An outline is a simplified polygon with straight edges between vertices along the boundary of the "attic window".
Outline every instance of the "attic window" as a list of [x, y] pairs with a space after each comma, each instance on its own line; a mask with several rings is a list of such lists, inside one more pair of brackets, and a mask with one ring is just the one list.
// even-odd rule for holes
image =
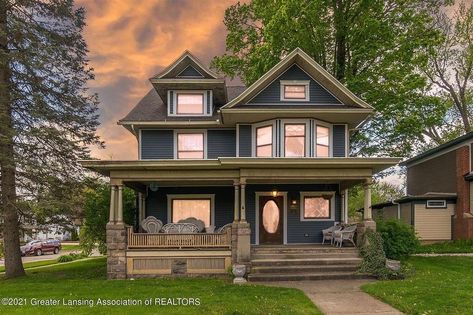
[[200, 115], [204, 114], [204, 93], [185, 93], [177, 92], [177, 109], [176, 111], [178, 115]]
[[309, 101], [309, 87], [310, 81], [281, 81], [281, 101]]

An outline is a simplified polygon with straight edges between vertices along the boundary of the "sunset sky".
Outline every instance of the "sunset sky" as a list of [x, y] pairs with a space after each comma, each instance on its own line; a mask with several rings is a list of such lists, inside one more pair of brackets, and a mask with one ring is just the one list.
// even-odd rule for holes
[[226, 30], [223, 22], [224, 10], [237, 0], [142, 0], [138, 2], [126, 0], [78, 0], [77, 4], [87, 9], [87, 26], [85, 30], [85, 37], [89, 47], [91, 63], [95, 70], [96, 80], [89, 83], [90, 87], [99, 94], [100, 101], [101, 126], [97, 132], [106, 143], [106, 150], [93, 149], [93, 156], [102, 159], [137, 159], [136, 140], [134, 136], [116, 123], [119, 119], [123, 118], [148, 91], [151, 87], [148, 79], [177, 58], [187, 48], [206, 64], [215, 56], [224, 52]]

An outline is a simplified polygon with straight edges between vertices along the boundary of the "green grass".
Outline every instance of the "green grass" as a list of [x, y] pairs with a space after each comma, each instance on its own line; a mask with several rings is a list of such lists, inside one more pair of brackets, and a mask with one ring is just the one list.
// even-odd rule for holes
[[81, 250], [81, 249], [80, 245], [74, 245], [62, 244], [62, 250], [65, 251]]
[[[270, 287], [258, 285], [248, 285], [240, 286], [231, 284], [228, 280], [191, 278], [171, 279], [157, 279], [119, 280], [111, 281], [105, 279], [106, 272], [105, 258], [91, 259], [63, 265], [58, 265], [40, 269], [27, 271], [28, 276], [16, 279], [0, 279], [0, 298], [11, 297], [25, 298], [28, 306], [0, 306], [0, 314], [23, 314], [27, 313], [36, 314], [91, 314], [109, 314], [113, 312], [124, 314], [228, 314], [321, 314], [307, 297], [298, 289]], [[148, 306], [83, 306], [75, 307], [62, 305], [58, 306], [34, 306], [30, 304], [32, 298], [47, 299], [59, 299], [61, 304], [63, 299], [92, 299], [95, 303], [97, 298], [106, 299], [135, 299], [139, 300], [161, 298], [188, 298], [200, 299], [200, 306], [160, 306], [156, 305]]]
[[403, 312], [409, 314], [473, 314], [473, 274], [472, 270], [473, 262], [473, 257], [445, 257], [411, 257], [407, 262], [413, 265], [415, 269], [415, 275], [405, 280], [391, 281], [382, 281], [365, 285], [361, 288], [366, 292], [393, 306]]
[[473, 240], [457, 240], [455, 241], [448, 241], [444, 242], [425, 245], [421, 245], [416, 251], [416, 253], [473, 253]]
[[[53, 260], [49, 260], [39, 261], [29, 262], [23, 263], [24, 268], [26, 269], [36, 267], [45, 266], [54, 264], [58, 263], [56, 259], [51, 259]], [[0, 272], [4, 272], [5, 271], [5, 267], [4, 266], [0, 266]]]

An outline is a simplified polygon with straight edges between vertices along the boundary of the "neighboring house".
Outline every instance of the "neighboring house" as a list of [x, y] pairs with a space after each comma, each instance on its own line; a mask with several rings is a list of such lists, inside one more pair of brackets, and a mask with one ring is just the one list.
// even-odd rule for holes
[[403, 162], [399, 165], [407, 167], [407, 196], [394, 201], [372, 206], [374, 217], [397, 218], [414, 226], [420, 239], [424, 241], [435, 241], [457, 239], [473, 239], [473, 216], [471, 212], [473, 200], [473, 182], [472, 161], [473, 131], [460, 137], [425, 152]]
[[[347, 221], [347, 189], [357, 184], [365, 183], [365, 227], [372, 227], [370, 186], [372, 175], [400, 162], [398, 158], [366, 158], [348, 157], [350, 132], [373, 114], [373, 108], [352, 93], [300, 49], [295, 49], [249, 87], [229, 86], [187, 51], [163, 71], [150, 79], [153, 87], [128, 115], [118, 122], [138, 139], [138, 161], [82, 161], [83, 166], [109, 177], [112, 189], [110, 221], [107, 226], [108, 260], [108, 278], [119, 278], [176, 274], [225, 274], [231, 264], [257, 265], [256, 257], [262, 258], [261, 246], [270, 244], [278, 248], [298, 244], [316, 244], [322, 242], [322, 229]], [[231, 229], [224, 233], [199, 233], [191, 235], [139, 233], [138, 227], [125, 227], [123, 223], [122, 194], [123, 184], [139, 192], [139, 222], [150, 215], [167, 224], [189, 217], [195, 217], [216, 229], [231, 223]], [[350, 264], [350, 256], [345, 256], [336, 261], [342, 264]], [[285, 261], [284, 264], [297, 267], [296, 261]]]

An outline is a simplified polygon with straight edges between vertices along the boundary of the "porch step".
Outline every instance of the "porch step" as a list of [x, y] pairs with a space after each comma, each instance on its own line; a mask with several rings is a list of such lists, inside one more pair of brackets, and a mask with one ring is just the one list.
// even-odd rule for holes
[[363, 274], [359, 274], [354, 272], [348, 271], [337, 271], [335, 272], [320, 272], [292, 274], [269, 273], [265, 274], [265, 273], [260, 274], [256, 273], [252, 273], [248, 275], [248, 281], [290, 281], [313, 280], [325, 280], [348, 279], [356, 279], [367, 278], [368, 276]]
[[302, 253], [358, 253], [357, 248], [351, 247], [347, 247], [339, 248], [328, 246], [317, 246], [313, 247], [305, 246], [294, 246], [265, 246], [264, 247], [260, 246], [252, 247], [252, 254], [268, 254], [287, 253], [291, 254]]
[[253, 259], [292, 259], [325, 258], [358, 258], [358, 253], [356, 252], [298, 252], [292, 252], [284, 253], [286, 252], [281, 253], [277, 252], [273, 253], [274, 252], [255, 252], [252, 256]]
[[345, 258], [331, 257], [320, 257], [316, 258], [300, 258], [278, 259], [252, 259], [251, 262], [252, 266], [283, 266], [306, 265], [338, 265], [342, 264], [347, 265], [347, 264], [358, 265], [361, 263], [362, 259], [358, 257]]
[[300, 274], [326, 272], [342, 271], [351, 272], [356, 272], [358, 268], [358, 265], [353, 264], [340, 264], [338, 265], [299, 265], [277, 266], [261, 266], [251, 267], [252, 274], [289, 274], [291, 275], [296, 274]]

